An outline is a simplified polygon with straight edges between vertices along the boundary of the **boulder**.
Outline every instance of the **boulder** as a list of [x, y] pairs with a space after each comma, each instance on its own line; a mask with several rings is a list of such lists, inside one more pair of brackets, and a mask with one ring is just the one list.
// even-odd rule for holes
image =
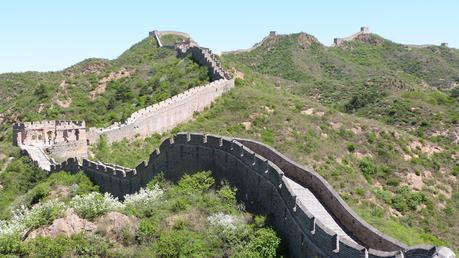
[[28, 234], [27, 239], [31, 239], [35, 238], [39, 236], [50, 237], [54, 237], [60, 235], [70, 236], [74, 234], [81, 233], [92, 233], [96, 231], [96, 225], [90, 221], [79, 217], [71, 207], [65, 211], [65, 217], [54, 220], [52, 224], [48, 226], [41, 227], [37, 229], [32, 231]]
[[118, 212], [109, 212], [96, 220], [95, 222], [97, 225], [97, 231], [101, 233], [107, 237], [111, 241], [115, 242], [124, 239], [127, 233], [132, 235], [136, 235], [135, 234], [138, 228], [138, 219], [132, 216], [128, 216]]

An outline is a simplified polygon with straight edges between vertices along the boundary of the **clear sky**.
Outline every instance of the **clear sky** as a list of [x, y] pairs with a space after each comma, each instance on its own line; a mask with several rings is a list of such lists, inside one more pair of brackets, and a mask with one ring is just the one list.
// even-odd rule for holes
[[269, 31], [274, 30], [280, 33], [306, 32], [316, 36], [323, 44], [330, 45], [334, 37], [343, 37], [358, 31], [361, 26], [369, 26], [371, 31], [391, 40], [402, 43], [422, 44], [448, 42], [451, 47], [459, 48], [459, 0], [369, 0], [365, 1], [349, 0], [294, 1], [290, 0], [261, 0], [257, 1], [241, 0], [220, 1], [214, 0], [175, 1], [105, 0], [1, 0], [0, 8], [0, 72], [41, 71], [59, 70], [90, 57], [115, 58], [132, 45], [147, 36], [149, 30], [177, 30], [189, 33], [200, 45], [209, 47], [216, 52], [246, 48], [261, 40]]

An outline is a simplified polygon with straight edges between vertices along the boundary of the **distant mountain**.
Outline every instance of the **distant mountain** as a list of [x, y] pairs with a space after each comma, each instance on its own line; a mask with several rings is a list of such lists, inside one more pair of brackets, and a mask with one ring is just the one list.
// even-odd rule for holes
[[360, 34], [352, 40], [344, 42], [338, 46], [327, 47], [318, 42], [316, 38], [306, 33], [287, 35], [273, 35], [266, 38], [251, 51], [231, 53], [225, 56], [226, 60], [242, 65], [261, 74], [273, 77], [281, 84], [284, 79], [291, 82], [290, 91], [298, 95], [309, 96], [323, 104], [333, 107], [341, 111], [375, 119], [419, 135], [425, 135], [431, 138], [441, 136], [446, 138], [437, 140], [454, 141], [459, 133], [459, 104], [457, 95], [459, 91], [459, 50], [440, 46], [408, 46], [395, 43], [374, 34]]

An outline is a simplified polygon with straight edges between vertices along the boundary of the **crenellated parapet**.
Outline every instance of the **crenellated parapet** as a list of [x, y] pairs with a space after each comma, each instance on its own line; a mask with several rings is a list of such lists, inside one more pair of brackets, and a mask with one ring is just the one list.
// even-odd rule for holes
[[70, 157], [87, 157], [87, 139], [86, 126], [84, 121], [74, 121], [46, 120], [35, 122], [24, 122], [13, 124], [13, 144], [19, 147], [40, 165], [44, 170], [49, 170], [50, 161], [48, 155], [57, 159], [64, 160]]
[[[182, 133], [164, 141], [150, 156], [149, 160], [141, 163], [133, 170], [85, 160], [81, 164], [71, 159], [60, 167], [54, 166], [53, 171], [68, 167], [70, 172], [76, 172], [77, 168], [85, 173], [105, 191], [121, 197], [125, 194], [136, 192], [143, 187], [158, 173], [163, 172], [167, 179], [177, 181], [186, 173], [192, 173], [210, 169], [216, 179], [226, 181], [238, 188], [237, 197], [239, 201], [244, 202], [248, 210], [255, 213], [269, 214], [272, 223], [283, 239], [287, 240], [290, 256], [295, 257], [403, 257], [409, 258], [422, 257], [447, 257], [452, 252], [448, 249], [431, 246], [409, 247], [384, 235], [366, 223], [352, 211], [326, 181], [311, 169], [305, 168], [291, 161], [270, 147], [251, 140], [241, 140], [210, 135]], [[341, 236], [319, 217], [314, 215], [313, 209], [302, 202], [302, 197], [296, 194], [290, 182], [291, 180], [311, 191], [344, 229], [350, 237]]]
[[343, 38], [334, 38], [334, 46], [339, 46], [343, 44], [345, 42], [353, 40], [362, 35], [369, 34], [370, 32], [369, 27], [368, 27], [365, 26], [360, 28], [360, 31], [350, 36]]
[[231, 79], [230, 75], [224, 70], [216, 55], [212, 53], [210, 49], [198, 46], [198, 45], [189, 39], [185, 41], [177, 44], [176, 43], [175, 47], [178, 57], [182, 57], [190, 53], [191, 53], [194, 60], [200, 64], [208, 68], [209, 74], [212, 80], [228, 79], [227, 80]]
[[103, 134], [109, 143], [119, 141], [125, 138], [129, 139], [138, 136], [145, 137], [155, 133], [161, 133], [172, 129], [179, 124], [190, 120], [196, 112], [201, 112], [220, 96], [234, 87], [234, 80], [227, 80], [221, 79], [202, 86], [195, 87], [188, 90], [173, 97], [135, 112], [123, 123], [116, 123], [106, 128], [89, 128], [88, 135], [88, 140], [90, 144], [96, 142]]

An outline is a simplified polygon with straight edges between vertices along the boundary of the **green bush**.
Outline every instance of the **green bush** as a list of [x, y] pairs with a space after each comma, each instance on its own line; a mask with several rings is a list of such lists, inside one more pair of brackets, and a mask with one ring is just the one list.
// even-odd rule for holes
[[70, 203], [70, 206], [75, 209], [76, 212], [80, 217], [91, 220], [106, 213], [110, 211], [118, 210], [122, 208], [122, 204], [115, 198], [108, 194], [103, 195], [97, 192], [92, 192], [82, 196], [75, 196]]
[[158, 256], [163, 257], [211, 257], [212, 253], [206, 244], [202, 236], [193, 232], [186, 230], [171, 230], [163, 232], [156, 242], [154, 248]]
[[356, 148], [354, 144], [353, 143], [349, 143], [347, 146], [347, 150], [352, 153], [354, 152]]
[[210, 189], [210, 187], [214, 185], [215, 181], [211, 175], [211, 171], [206, 171], [208, 172], [199, 172], [192, 175], [185, 175], [179, 180], [178, 185], [182, 191], [192, 193], [192, 192], [196, 192], [201, 193]]
[[391, 201], [392, 206], [396, 209], [401, 212], [405, 212], [409, 210], [416, 210], [419, 204], [424, 203], [427, 201], [425, 194], [421, 192], [414, 192], [410, 190], [407, 186], [403, 186], [397, 190]]
[[36, 207], [35, 205], [30, 211], [26, 211], [25, 219], [24, 223], [27, 228], [36, 228], [43, 225], [47, 225], [51, 223], [54, 219], [59, 218], [63, 214], [65, 207], [64, 203], [59, 201], [51, 200], [43, 203], [39, 203]]
[[139, 225], [137, 238], [141, 243], [145, 243], [150, 242], [156, 238], [159, 234], [159, 223], [156, 219], [152, 218], [143, 218], [145, 219], [141, 219]]
[[269, 228], [263, 228], [256, 231], [254, 235], [248, 243], [240, 251], [235, 257], [249, 257], [253, 258], [258, 257], [262, 258], [271, 257], [276, 257], [277, 249], [280, 243], [279, 239], [276, 235], [275, 231]]
[[105, 257], [108, 249], [108, 243], [102, 237], [95, 235], [76, 234], [70, 237], [58, 236], [54, 238], [42, 237], [38, 237], [24, 243], [24, 248], [29, 257], [41, 257], [45, 258], [62, 257]]
[[21, 244], [22, 244], [21, 236], [18, 234], [2, 234], [0, 237], [0, 254], [3, 255], [14, 254], [19, 255], [22, 253], [23, 249]]
[[378, 168], [374, 161], [367, 157], [364, 157], [359, 163], [359, 167], [365, 177], [369, 177], [373, 176], [377, 174]]

